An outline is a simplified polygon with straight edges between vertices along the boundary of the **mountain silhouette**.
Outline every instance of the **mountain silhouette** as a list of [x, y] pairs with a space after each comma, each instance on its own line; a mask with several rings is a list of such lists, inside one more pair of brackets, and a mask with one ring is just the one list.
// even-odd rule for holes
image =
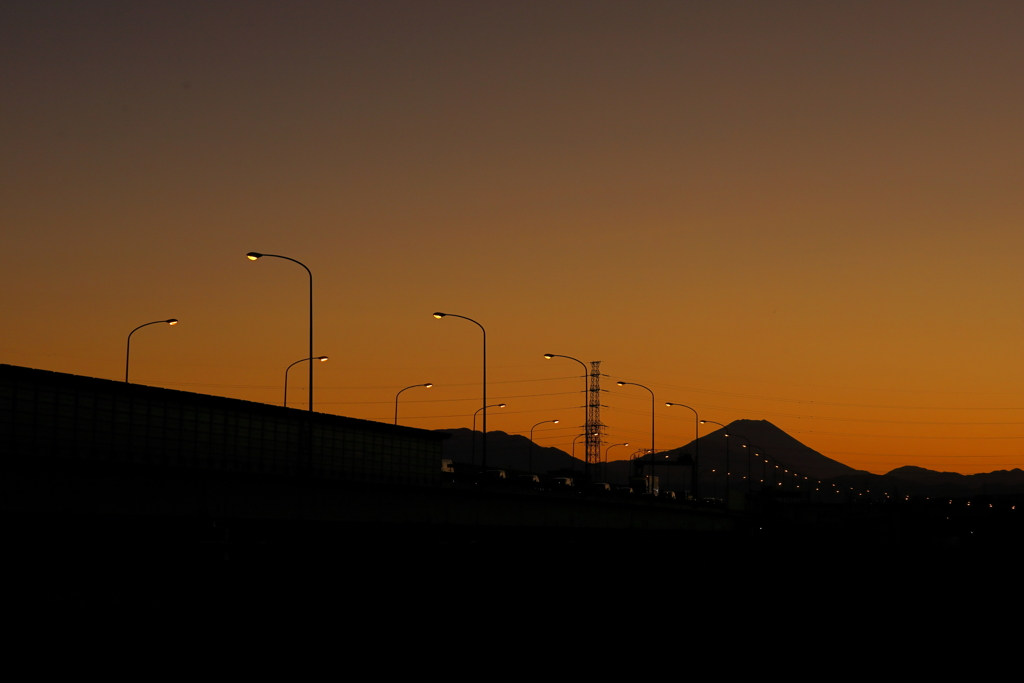
[[[776, 464], [805, 476], [822, 479], [854, 474], [860, 471], [823, 455], [807, 446], [766, 420], [751, 420], [741, 419], [729, 423], [727, 430], [719, 429], [698, 439], [700, 464], [704, 477], [711, 469], [724, 470], [726, 462], [726, 442], [728, 441], [730, 470], [734, 473], [747, 474], [748, 450], [743, 439], [747, 439], [757, 453], [763, 453], [769, 456], [767, 464], [756, 458], [750, 467], [756, 481], [760, 478], [759, 473]], [[692, 440], [688, 445], [657, 454], [662, 458], [674, 459], [685, 453], [693, 457], [697, 452]], [[744, 438], [725, 438], [724, 433]]]
[[[522, 435], [510, 434], [500, 431], [489, 431], [487, 435], [487, 469], [500, 469], [539, 473], [572, 470], [582, 474], [584, 469], [584, 460], [575, 459], [564, 451], [558, 448], [533, 445], [531, 470], [530, 439]], [[474, 431], [466, 428], [435, 430], [452, 435], [443, 442], [443, 457], [458, 463], [471, 463]], [[478, 467], [481, 463], [481, 432], [477, 431], [475, 435], [475, 463]]]
[[940, 472], [914, 466], [903, 466], [890, 471], [885, 475], [886, 479], [893, 480], [903, 493], [918, 495], [959, 497], [975, 494], [1018, 494], [1024, 491], [1024, 471], [1019, 468], [967, 475], [953, 472]]
[[[850, 486], [916, 495], [959, 497], [980, 494], [1024, 494], [1024, 470], [1016, 469], [970, 475], [936, 471], [914, 466], [899, 467], [882, 476], [856, 469], [825, 456], [804, 444], [767, 420], [743, 420], [729, 423], [729, 466], [733, 491], [745, 491], [748, 467], [755, 490], [764, 476], [769, 483], [777, 481], [772, 470], [777, 465], [803, 477], [838, 483], [843, 488]], [[584, 473], [583, 447], [578, 448], [579, 457], [575, 458], [558, 448], [533, 445], [531, 469], [530, 440], [525, 436], [492, 430], [487, 436], [489, 469], [540, 473]], [[718, 429], [698, 439], [701, 474], [701, 496], [721, 496], [724, 491], [726, 430]], [[691, 441], [687, 445], [656, 453], [655, 470], [663, 490], [692, 490], [692, 468], [678, 464], [687, 463], [696, 455], [695, 442]], [[443, 457], [465, 465], [471, 463], [473, 432], [469, 428], [435, 430], [451, 435], [443, 444]], [[635, 471], [629, 458], [604, 463], [594, 474], [594, 479], [626, 485]], [[759, 454], [768, 454], [768, 461], [757, 457], [748, 464], [748, 451], [743, 441], [744, 436]], [[481, 465], [481, 431], [475, 433], [475, 464]]]

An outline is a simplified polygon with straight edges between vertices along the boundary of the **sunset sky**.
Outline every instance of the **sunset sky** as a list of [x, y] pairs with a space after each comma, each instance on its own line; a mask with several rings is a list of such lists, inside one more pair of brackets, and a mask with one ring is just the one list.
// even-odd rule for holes
[[[431, 317], [438, 310], [471, 317], [488, 328], [489, 397], [509, 407], [489, 413], [488, 429], [524, 433], [543, 419], [535, 441], [568, 449], [583, 420], [580, 366], [544, 352], [602, 361], [609, 443], [650, 444], [650, 395], [616, 380], [643, 383], [656, 392], [657, 448], [679, 447], [694, 437], [692, 413], [663, 403], [688, 403], [708, 420], [766, 419], [830, 458], [880, 474], [905, 464], [970, 474], [1024, 466], [1024, 2], [565, 1], [245, 2], [7, 0], [0, 5], [0, 295], [3, 317], [0, 363], [123, 380], [125, 338], [139, 324], [174, 317], [180, 325], [146, 327], [132, 338], [132, 378], [139, 383], [280, 404], [285, 367], [307, 354], [308, 276], [299, 266], [279, 259], [246, 260], [246, 251], [285, 255], [304, 262], [314, 273], [316, 332], [316, 409], [390, 423], [400, 388], [432, 381], [402, 394], [401, 423], [426, 429], [468, 427], [480, 400], [480, 330], [464, 320]], [[289, 405], [306, 408], [306, 369], [291, 372]]]

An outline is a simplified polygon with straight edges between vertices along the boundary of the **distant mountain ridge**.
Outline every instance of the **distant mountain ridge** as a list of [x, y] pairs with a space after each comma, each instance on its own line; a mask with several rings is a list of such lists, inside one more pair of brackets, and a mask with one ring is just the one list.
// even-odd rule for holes
[[940, 472], [914, 466], [903, 466], [890, 471], [884, 477], [898, 481], [903, 491], [924, 495], [949, 496], [955, 497], [976, 494], [988, 494], [997, 495], [1024, 492], [1024, 470], [1019, 468], [967, 475], [950, 472]]
[[[703, 495], [720, 489], [725, 465], [725, 446], [729, 445], [729, 467], [738, 490], [742, 490], [749, 470], [756, 487], [763, 475], [773, 481], [772, 469], [777, 461], [781, 467], [811, 478], [836, 482], [843, 486], [857, 486], [914, 495], [959, 497], [982, 494], [1000, 495], [1024, 494], [1024, 470], [1019, 468], [970, 475], [936, 471], [914, 466], [897, 467], [883, 476], [856, 469], [821, 454], [766, 420], [737, 420], [726, 426], [731, 438], [726, 439], [724, 430], [718, 429], [698, 439]], [[531, 470], [530, 441], [526, 436], [491, 430], [487, 435], [488, 451], [488, 468], [527, 471]], [[677, 462], [682, 455], [697, 456], [694, 440], [686, 445], [658, 453], [656, 473], [662, 478], [662, 488], [692, 488], [690, 467], [666, 467], [664, 463]], [[574, 458], [559, 448], [534, 444], [532, 456], [532, 472], [574, 471], [581, 475], [584, 470], [583, 447], [578, 448], [579, 457]], [[469, 464], [473, 455], [473, 433], [469, 428], [435, 430], [452, 435], [443, 444], [443, 457]], [[631, 474], [629, 459], [608, 462], [595, 476], [613, 483], [626, 484]], [[769, 455], [769, 463], [757, 458], [748, 462], [748, 449], [743, 447], [744, 439], [748, 439], [756, 452]], [[479, 466], [481, 457], [481, 432], [475, 432], [475, 462]]]
[[[530, 439], [524, 436], [497, 431], [488, 431], [487, 436], [487, 469], [502, 469], [524, 471], [530, 471], [531, 460], [530, 449]], [[481, 465], [482, 447], [481, 431], [475, 432], [475, 458], [474, 454], [474, 432], [467, 428], [434, 430], [450, 434], [450, 438], [443, 441], [443, 457], [462, 463], [470, 463], [473, 458], [477, 466]], [[581, 459], [575, 459], [559, 448], [541, 446], [534, 444], [532, 455], [532, 471], [542, 473], [559, 470], [570, 470], [574, 469], [582, 474], [585, 462]]]

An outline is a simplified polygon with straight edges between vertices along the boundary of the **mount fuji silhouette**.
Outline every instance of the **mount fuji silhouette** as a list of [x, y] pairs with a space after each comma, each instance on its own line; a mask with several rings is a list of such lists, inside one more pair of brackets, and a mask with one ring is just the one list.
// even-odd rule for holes
[[[766, 420], [751, 420], [741, 419], [729, 423], [726, 429], [719, 429], [681, 447], [658, 453], [659, 458], [674, 459], [684, 454], [696, 457], [698, 449], [694, 444], [699, 441], [699, 455], [701, 470], [706, 473], [712, 469], [724, 470], [726, 463], [726, 448], [728, 444], [729, 469], [734, 472], [746, 473], [749, 450], [744, 439], [748, 440], [755, 453], [768, 455], [769, 463], [764, 463], [765, 458], [754, 458], [750, 467], [758, 472], [765, 466], [772, 467], [776, 464], [805, 476], [821, 479], [863, 473], [861, 471], [827, 457], [807, 446]], [[726, 438], [726, 433], [735, 438]]]

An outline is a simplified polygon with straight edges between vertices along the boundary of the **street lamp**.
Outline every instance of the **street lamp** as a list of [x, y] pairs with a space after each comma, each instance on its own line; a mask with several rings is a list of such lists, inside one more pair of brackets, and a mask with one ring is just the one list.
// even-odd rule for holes
[[[504, 402], [500, 404], [493, 404], [489, 406], [485, 406], [475, 411], [473, 417], [473, 428], [471, 434], [471, 464], [475, 465], [475, 443], [476, 421], [476, 417], [481, 411], [485, 411], [484, 414], [486, 421], [486, 408], [491, 408], [496, 407], [503, 408], [507, 406]], [[485, 468], [485, 462], [482, 461], [482, 468]]]
[[654, 464], [655, 440], [655, 396], [653, 391], [644, 385], [636, 383], [620, 381], [616, 383], [619, 386], [631, 385], [641, 387], [648, 391], [651, 395], [652, 406], [651, 411], [651, 449], [650, 453], [651, 473], [652, 479], [650, 485], [653, 488]]
[[395, 409], [394, 424], [397, 425], [398, 415], [398, 404], [399, 396], [405, 391], [412, 388], [423, 387], [430, 388], [434, 385], [431, 383], [425, 383], [421, 384], [413, 385], [406, 387], [401, 390], [396, 394], [395, 403]]
[[603, 476], [604, 479], [607, 479], [607, 465], [609, 457], [608, 454], [611, 448], [618, 446], [629, 446], [628, 441], [623, 443], [615, 444], [610, 445], [606, 448], [604, 461], [605, 469]]
[[549, 354], [544, 354], [544, 359], [563, 358], [572, 360], [584, 367], [584, 373], [583, 377], [584, 381], [584, 405], [585, 417], [584, 424], [588, 426], [589, 404], [588, 396], [589, 390], [588, 380], [589, 370], [586, 364], [578, 359], [569, 356], [557, 354]]
[[292, 363], [286, 368], [284, 386], [284, 394], [283, 407], [287, 407], [288, 383], [288, 375], [290, 368], [299, 363], [309, 361], [317, 361], [324, 362], [329, 359], [325, 355], [320, 357], [312, 357], [299, 360]]
[[483, 431], [482, 438], [482, 468], [486, 470], [486, 457], [487, 451], [486, 446], [487, 416], [486, 410], [487, 406], [487, 353], [486, 330], [479, 322], [470, 318], [460, 315], [440, 312], [436, 312], [432, 315], [438, 319], [448, 316], [464, 319], [475, 324], [481, 329], [483, 336], [483, 375], [482, 406], [481, 410], [483, 411], [482, 426]]
[[[307, 359], [313, 359], [313, 278], [310, 270], [306, 265], [299, 261], [286, 256], [270, 254], [264, 254], [256, 252], [250, 252], [246, 255], [249, 260], [255, 261], [265, 256], [287, 260], [296, 263], [305, 269], [309, 277], [309, 334], [308, 355]], [[309, 364], [309, 390], [308, 409], [311, 413], [314, 409], [313, 398], [313, 363]]]
[[728, 506], [729, 478], [729, 444], [728, 437], [729, 439], [728, 428], [724, 425], [715, 421], [705, 420], [701, 420], [702, 424], [707, 423], [719, 425], [723, 430], [725, 438], [726, 448], [725, 475], [726, 474], [725, 488], [726, 492], [725, 496], [726, 506]]
[[700, 420], [696, 410], [689, 406], [684, 404], [669, 402], [665, 402], [667, 407], [673, 406], [686, 408], [694, 412], [695, 418], [695, 460], [693, 470], [695, 474], [693, 478], [693, 494], [696, 499], [700, 501], [699, 492], [699, 428]]
[[537, 423], [531, 427], [530, 434], [530, 448], [528, 466], [528, 473], [532, 473], [532, 455], [534, 443], [533, 440], [533, 431], [535, 427], [541, 424], [550, 423], [558, 424], [561, 420], [556, 419], [552, 420], [548, 420]]
[[759, 491], [764, 489], [766, 477], [766, 465], [768, 462], [767, 458], [770, 457], [765, 451], [765, 449], [759, 447], [755, 447], [755, 453], [762, 461], [762, 477], [760, 484]]
[[138, 330], [149, 325], [165, 323], [171, 326], [176, 325], [179, 321], [176, 319], [169, 319], [167, 320], [154, 321], [139, 326], [130, 332], [127, 339], [126, 359], [125, 382], [129, 383], [129, 371], [130, 349], [131, 336]]
[[588, 436], [586, 432], [584, 432], [573, 439], [572, 446], [572, 455], [571, 470], [574, 474], [575, 468], [575, 446], [577, 441], [581, 438], [585, 438]]
[[750, 493], [750, 489], [751, 483], [750, 483], [752, 467], [753, 448], [750, 442], [747, 438], [737, 434], [732, 434], [729, 436], [734, 436], [743, 440], [747, 443], [741, 446], [748, 449], [748, 494]]

